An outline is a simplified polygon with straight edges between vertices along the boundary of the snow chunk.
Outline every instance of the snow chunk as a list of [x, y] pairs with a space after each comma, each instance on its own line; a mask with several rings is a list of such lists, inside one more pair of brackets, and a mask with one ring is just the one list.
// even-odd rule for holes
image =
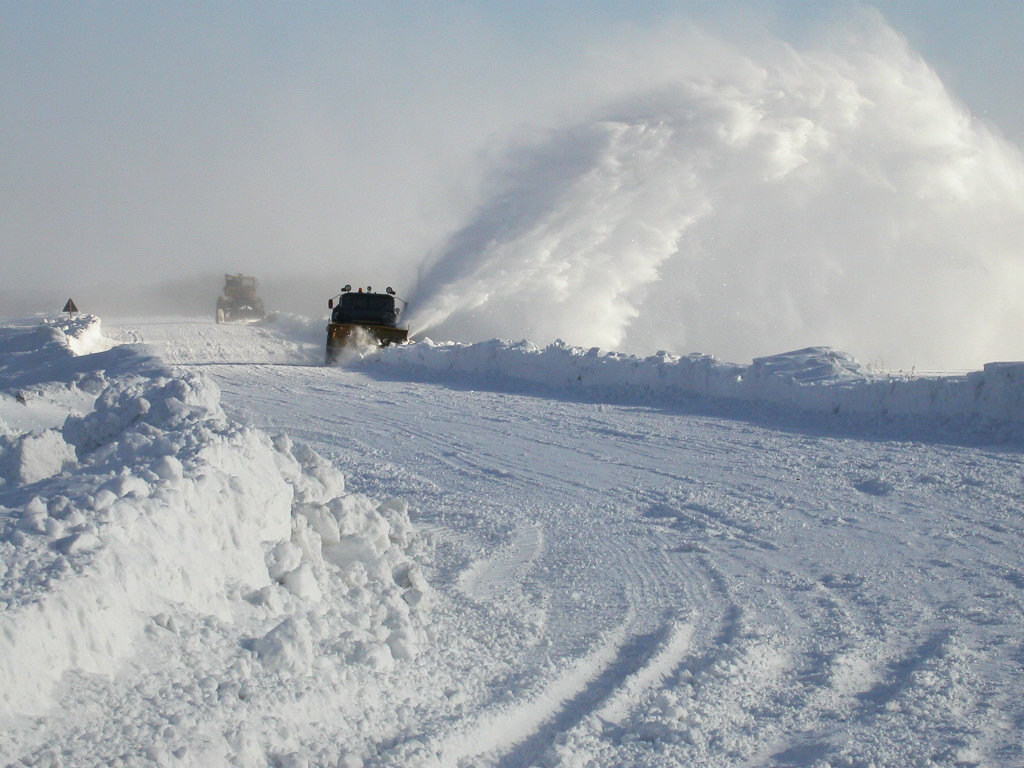
[[803, 383], [826, 382], [866, 381], [870, 378], [864, 369], [851, 355], [826, 347], [812, 347], [771, 356], [756, 358], [744, 374], [744, 379], [750, 381], [766, 381], [772, 378]]
[[90, 314], [72, 316], [63, 314], [56, 318], [48, 318], [45, 322], [63, 333], [67, 346], [74, 355], [79, 356], [92, 354], [110, 349], [114, 343], [102, 336], [100, 318]]
[[61, 434], [54, 430], [48, 429], [38, 433], [22, 435], [12, 441], [8, 438], [0, 437], [0, 475], [6, 482], [29, 484], [52, 477], [76, 463], [75, 449], [66, 443]]
[[273, 669], [297, 675], [308, 675], [312, 672], [313, 644], [309, 626], [305, 621], [295, 617], [289, 617], [281, 622], [265, 635], [255, 640], [252, 645], [253, 649], [264, 664]]
[[183, 477], [184, 471], [181, 461], [174, 456], [166, 455], [159, 458], [152, 464], [152, 471], [160, 478], [164, 480], [171, 481], [179, 480]]
[[282, 583], [292, 594], [308, 602], [319, 602], [322, 598], [322, 592], [311, 567], [308, 563], [304, 563], [283, 576]]
[[94, 533], [84, 532], [69, 537], [60, 544], [60, 549], [66, 554], [71, 555], [88, 552], [98, 549], [102, 544], [101, 540]]
[[298, 567], [302, 560], [302, 552], [300, 548], [289, 541], [282, 541], [277, 543], [267, 555], [267, 566], [270, 577], [275, 580], [281, 580], [285, 575]]

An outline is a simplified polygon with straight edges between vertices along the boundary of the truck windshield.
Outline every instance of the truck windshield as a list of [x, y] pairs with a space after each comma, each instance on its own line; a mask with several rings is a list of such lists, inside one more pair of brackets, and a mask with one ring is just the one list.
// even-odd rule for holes
[[341, 300], [332, 313], [332, 322], [339, 323], [355, 323], [394, 326], [397, 322], [399, 312], [396, 312], [396, 303], [394, 297], [386, 294], [346, 293], [341, 296]]

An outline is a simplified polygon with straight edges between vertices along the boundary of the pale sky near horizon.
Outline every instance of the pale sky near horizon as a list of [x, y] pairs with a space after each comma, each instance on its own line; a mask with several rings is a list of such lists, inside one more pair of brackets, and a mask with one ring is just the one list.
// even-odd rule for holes
[[[764, 33], [803, 44], [858, 6], [849, 2], [557, 2], [357, 3], [141, 2], [32, 3], [0, 1], [0, 193], [0, 253], [6, 290], [40, 288], [58, 277], [79, 282], [129, 282], [253, 267], [262, 271], [318, 270], [340, 252], [355, 259], [400, 261], [406, 270], [460, 221], [473, 202], [471, 166], [509, 126], [554, 122], [575, 105], [570, 90], [593, 51], [610, 41], [691, 20], [717, 33], [748, 38]], [[963, 1], [877, 0], [873, 5], [940, 74], [957, 99], [1019, 146], [1024, 145], [1024, 53], [1024, 0]]]

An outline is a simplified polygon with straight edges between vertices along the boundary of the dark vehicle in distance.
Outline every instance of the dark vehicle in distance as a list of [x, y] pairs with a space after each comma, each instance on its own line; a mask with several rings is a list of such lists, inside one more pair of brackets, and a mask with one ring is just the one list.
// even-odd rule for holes
[[347, 284], [338, 296], [329, 300], [327, 305], [333, 311], [327, 329], [326, 360], [328, 364], [334, 361], [342, 349], [348, 344], [354, 343], [361, 334], [380, 346], [405, 342], [408, 337], [408, 330], [397, 326], [407, 303], [398, 298], [392, 288], [388, 287], [385, 293], [374, 293], [370, 287], [354, 290]]
[[263, 300], [256, 294], [257, 284], [257, 278], [240, 274], [225, 274], [225, 281], [222, 295], [217, 299], [215, 319], [217, 323], [258, 320], [262, 319], [266, 316]]

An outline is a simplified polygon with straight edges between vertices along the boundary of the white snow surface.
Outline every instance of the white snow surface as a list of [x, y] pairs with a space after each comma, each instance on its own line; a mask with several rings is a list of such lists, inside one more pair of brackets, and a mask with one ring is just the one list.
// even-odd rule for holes
[[[875, 375], [841, 352], [817, 347], [732, 365], [704, 356], [639, 358], [565, 346], [492, 341], [468, 346], [422, 342], [357, 356], [342, 367], [324, 367], [322, 322], [287, 316], [262, 325], [226, 326], [182, 318], [116, 320], [100, 336], [98, 321], [10, 323], [0, 328], [0, 707], [0, 762], [26, 765], [646, 767], [651, 766], [999, 766], [1024, 764], [1021, 650], [1024, 646], [1024, 554], [1021, 364], [995, 364], [968, 375], [920, 377]], [[69, 340], [89, 337], [96, 352], [76, 355]]]

